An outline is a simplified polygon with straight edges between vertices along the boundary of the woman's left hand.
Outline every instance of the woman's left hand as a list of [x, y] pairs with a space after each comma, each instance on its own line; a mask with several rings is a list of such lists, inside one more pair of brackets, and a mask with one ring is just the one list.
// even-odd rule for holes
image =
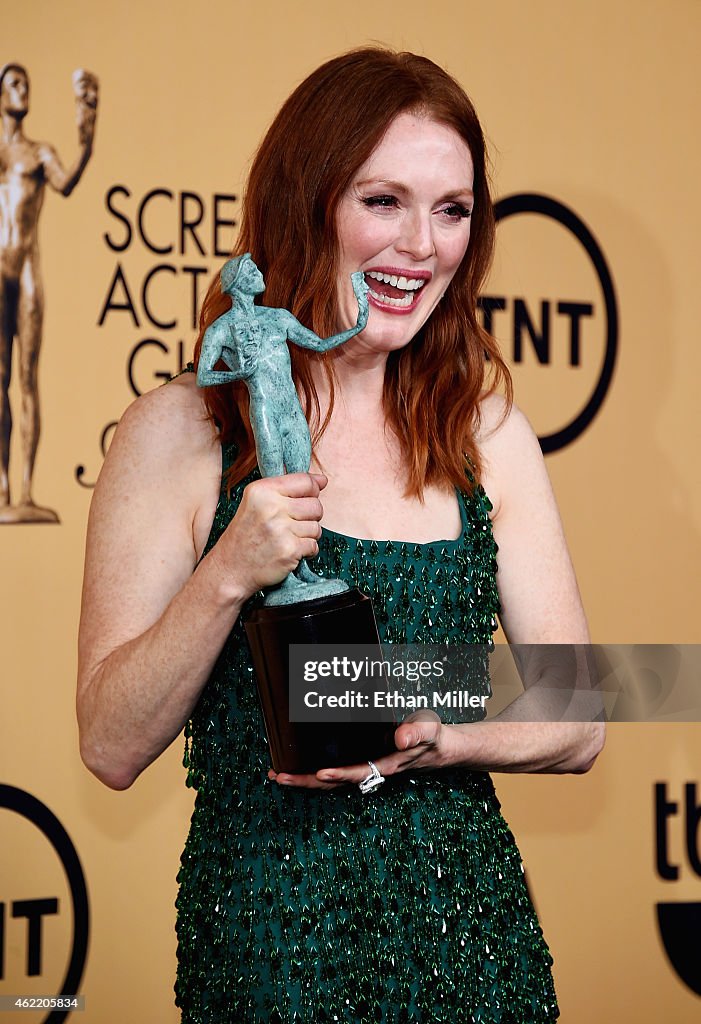
[[[449, 727], [444, 726], [436, 713], [428, 710], [421, 710], [407, 717], [395, 730], [394, 739], [397, 751], [374, 761], [381, 776], [386, 777], [408, 770], [430, 770], [439, 768], [451, 763], [448, 752], [450, 746]], [[302, 774], [276, 773], [271, 769], [267, 777], [278, 784], [308, 788], [334, 789], [341, 785], [362, 782], [369, 774], [368, 761], [358, 764], [336, 768], [321, 769], [315, 774]]]

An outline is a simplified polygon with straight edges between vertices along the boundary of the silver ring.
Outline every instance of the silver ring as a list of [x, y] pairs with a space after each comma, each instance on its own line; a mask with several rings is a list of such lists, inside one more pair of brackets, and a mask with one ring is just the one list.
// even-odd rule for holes
[[385, 782], [385, 778], [382, 776], [374, 762], [368, 760], [368, 763], [371, 769], [371, 774], [366, 777], [363, 781], [358, 784], [360, 791], [364, 794], [372, 792], [378, 787]]

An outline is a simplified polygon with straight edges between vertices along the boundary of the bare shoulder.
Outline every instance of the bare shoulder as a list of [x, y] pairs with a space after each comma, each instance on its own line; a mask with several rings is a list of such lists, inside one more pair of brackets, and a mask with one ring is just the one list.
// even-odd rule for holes
[[528, 419], [521, 409], [514, 402], [508, 407], [504, 397], [496, 393], [484, 394], [479, 406], [479, 420], [476, 436], [476, 440], [482, 460], [482, 484], [494, 507], [493, 518], [497, 518], [502, 508], [509, 482], [522, 474], [536, 472], [540, 475], [545, 472], [543, 458], [538, 439]]
[[118, 425], [99, 478], [94, 501], [98, 510], [105, 502], [131, 506], [130, 513], [139, 505], [145, 521], [149, 518], [148, 509], [163, 509], [164, 514], [177, 516], [189, 524], [196, 549], [201, 550], [201, 532], [208, 532], [220, 487], [221, 457], [216, 433], [209, 419], [193, 374], [186, 374], [140, 397], [127, 408]]
[[43, 164], [53, 163], [58, 160], [58, 154], [56, 150], [50, 143], [31, 140], [27, 140], [32, 151], [36, 158]]
[[481, 448], [499, 447], [510, 442], [528, 442], [537, 438], [525, 414], [514, 402], [509, 407], [503, 396], [497, 393], [485, 393], [479, 404], [479, 425], [477, 433], [477, 441]]
[[184, 374], [163, 385], [136, 398], [126, 410], [120, 421], [116, 437], [156, 446], [158, 450], [163, 445], [164, 453], [175, 449], [183, 454], [209, 446], [214, 436], [214, 431], [208, 418], [201, 391], [196, 384], [194, 374]]
[[482, 401], [477, 441], [483, 461], [482, 483], [494, 507], [492, 515], [494, 537], [498, 546], [498, 568], [497, 579], [502, 609], [500, 617], [507, 638], [514, 643], [588, 643], [588, 630], [559, 512], [537, 436], [523, 412], [513, 404], [509, 409], [501, 396], [489, 395]]
[[179, 461], [199, 456], [206, 458], [216, 440], [216, 434], [209, 419], [193, 374], [186, 374], [137, 398], [125, 411], [119, 423], [110, 452], [126, 446], [134, 453], [150, 462]]

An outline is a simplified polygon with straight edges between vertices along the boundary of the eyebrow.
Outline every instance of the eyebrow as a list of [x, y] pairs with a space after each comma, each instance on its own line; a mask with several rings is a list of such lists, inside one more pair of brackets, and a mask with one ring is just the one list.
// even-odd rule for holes
[[[413, 191], [406, 185], [401, 182], [389, 179], [375, 178], [371, 178], [355, 182], [356, 187], [369, 186], [377, 186], [386, 187], [391, 190], [406, 193]], [[474, 198], [474, 194], [472, 189], [467, 187], [448, 190], [445, 194], [445, 198], [450, 199], [458, 196], [463, 197]]]

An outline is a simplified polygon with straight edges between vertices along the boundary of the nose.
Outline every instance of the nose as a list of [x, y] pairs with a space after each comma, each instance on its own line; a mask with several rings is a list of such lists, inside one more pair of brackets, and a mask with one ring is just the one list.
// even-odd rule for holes
[[430, 212], [415, 209], [407, 211], [402, 221], [402, 227], [397, 244], [398, 250], [411, 256], [418, 261], [424, 260], [435, 254], [435, 245], [433, 233], [433, 225]]

